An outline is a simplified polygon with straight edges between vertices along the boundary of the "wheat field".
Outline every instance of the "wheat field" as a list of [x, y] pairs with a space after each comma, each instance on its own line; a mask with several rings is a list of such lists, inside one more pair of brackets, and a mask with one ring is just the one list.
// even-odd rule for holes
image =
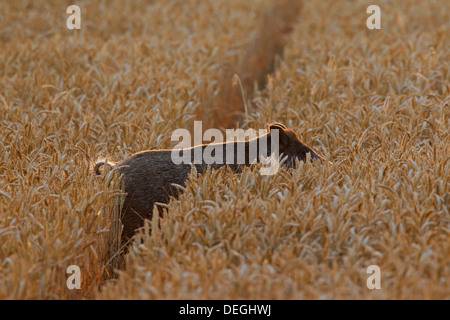
[[[82, 11], [82, 30], [66, 29], [68, 0], [30, 1], [0, 1], [0, 299], [450, 299], [450, 46], [449, 2], [444, 0], [414, 1], [381, 1], [381, 30], [369, 30], [366, 26], [368, 1], [314, 1], [232, 0], [76, 1]], [[119, 161], [141, 150], [172, 147], [171, 134], [177, 128], [191, 129], [194, 121], [202, 119], [206, 127], [265, 128], [269, 122], [279, 121], [297, 132], [302, 140], [330, 160], [331, 164], [303, 163], [296, 169], [282, 169], [275, 176], [261, 176], [257, 164], [237, 174], [223, 168], [200, 176], [192, 174], [182, 196], [171, 200], [162, 216], [156, 215], [136, 238], [119, 269], [114, 270], [110, 239], [115, 239], [113, 208], [120, 193], [116, 176], [94, 176], [91, 166], [99, 157]], [[83, 283], [80, 290], [69, 290], [66, 285], [68, 265], [79, 265]], [[377, 264], [381, 273], [381, 290], [368, 290], [366, 268]]]

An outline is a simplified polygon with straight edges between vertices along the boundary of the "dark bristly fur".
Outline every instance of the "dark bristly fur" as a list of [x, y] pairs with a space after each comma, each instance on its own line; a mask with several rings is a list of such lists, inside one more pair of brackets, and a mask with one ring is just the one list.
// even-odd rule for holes
[[[188, 164], [174, 164], [171, 157], [172, 150], [151, 150], [137, 153], [122, 162], [113, 165], [105, 161], [98, 162], [93, 169], [96, 174], [101, 174], [100, 167], [105, 166], [117, 169], [122, 176], [126, 195], [121, 214], [123, 226], [122, 237], [122, 242], [126, 244], [132, 237], [138, 228], [142, 227], [145, 219], [151, 219], [154, 203], [167, 203], [170, 196], [177, 196], [180, 190], [173, 184], [184, 186], [192, 167]], [[289, 157], [284, 164], [290, 167], [295, 167], [295, 159], [305, 161], [309, 152], [312, 160], [316, 159], [325, 160], [306, 145], [302, 143], [296, 133], [279, 123], [273, 123], [269, 125], [268, 133], [264, 136], [257, 136], [258, 154], [262, 155], [259, 142], [261, 138], [266, 137], [267, 149], [265, 157], [270, 156], [271, 152], [270, 148], [271, 134], [274, 130], [279, 130], [279, 152]], [[223, 143], [223, 157], [226, 158], [226, 144], [233, 144], [235, 160], [237, 159], [237, 152], [239, 144], [244, 144], [245, 154], [245, 164], [239, 165], [234, 164], [228, 165], [234, 171], [239, 171], [242, 165], [246, 166], [256, 159], [249, 159], [249, 145], [254, 140]], [[206, 164], [195, 164], [198, 173], [204, 172]], [[196, 148], [204, 149], [207, 145], [192, 146], [192, 159]], [[215, 164], [212, 168], [219, 168], [226, 164]]]

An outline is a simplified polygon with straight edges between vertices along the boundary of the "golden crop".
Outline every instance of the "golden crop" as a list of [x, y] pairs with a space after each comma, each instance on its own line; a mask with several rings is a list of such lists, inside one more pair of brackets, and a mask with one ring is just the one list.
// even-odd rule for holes
[[[296, 6], [295, 0], [282, 0], [279, 8], [270, 0], [77, 1], [82, 10], [82, 30], [67, 30], [66, 25], [68, 1], [0, 1], [0, 299], [406, 299], [450, 299], [450, 72], [449, 1], [380, 1], [382, 30], [366, 29], [367, 1], [305, 1], [297, 21], [270, 29], [286, 17], [285, 6]], [[238, 175], [223, 169], [198, 177], [193, 174], [182, 196], [170, 202], [164, 215], [150, 220], [151, 235], [138, 234], [121, 270], [112, 275], [111, 239], [116, 238], [112, 208], [120, 191], [111, 176], [95, 177], [90, 170], [93, 162], [102, 157], [119, 161], [139, 150], [171, 147], [170, 135], [176, 128], [191, 128], [194, 120], [202, 119], [211, 126], [226, 127], [236, 124], [240, 111], [241, 127], [262, 128], [276, 120], [297, 131], [302, 139], [334, 164], [304, 163], [298, 170], [282, 170], [274, 176], [260, 176], [257, 165]], [[66, 289], [66, 268], [72, 264], [81, 266], [82, 290]], [[381, 291], [366, 288], [366, 267], [375, 264], [381, 268]], [[234, 72], [238, 74], [243, 89], [231, 89]], [[283, 59], [272, 57], [285, 44]]]

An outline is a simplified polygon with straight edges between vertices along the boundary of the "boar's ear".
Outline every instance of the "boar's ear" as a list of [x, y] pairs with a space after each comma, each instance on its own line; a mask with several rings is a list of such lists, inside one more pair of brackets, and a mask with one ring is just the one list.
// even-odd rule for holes
[[280, 123], [276, 122], [271, 122], [273, 123], [269, 124], [269, 132], [273, 127], [274, 129], [278, 127], [279, 128], [283, 129], [283, 130], [287, 129], [287, 127]]
[[276, 123], [271, 123], [269, 126], [269, 133], [276, 130], [278, 131], [279, 145], [279, 149], [280, 153], [286, 153], [290, 143], [290, 139], [287, 132], [284, 130], [288, 129], [283, 125], [275, 122]]

